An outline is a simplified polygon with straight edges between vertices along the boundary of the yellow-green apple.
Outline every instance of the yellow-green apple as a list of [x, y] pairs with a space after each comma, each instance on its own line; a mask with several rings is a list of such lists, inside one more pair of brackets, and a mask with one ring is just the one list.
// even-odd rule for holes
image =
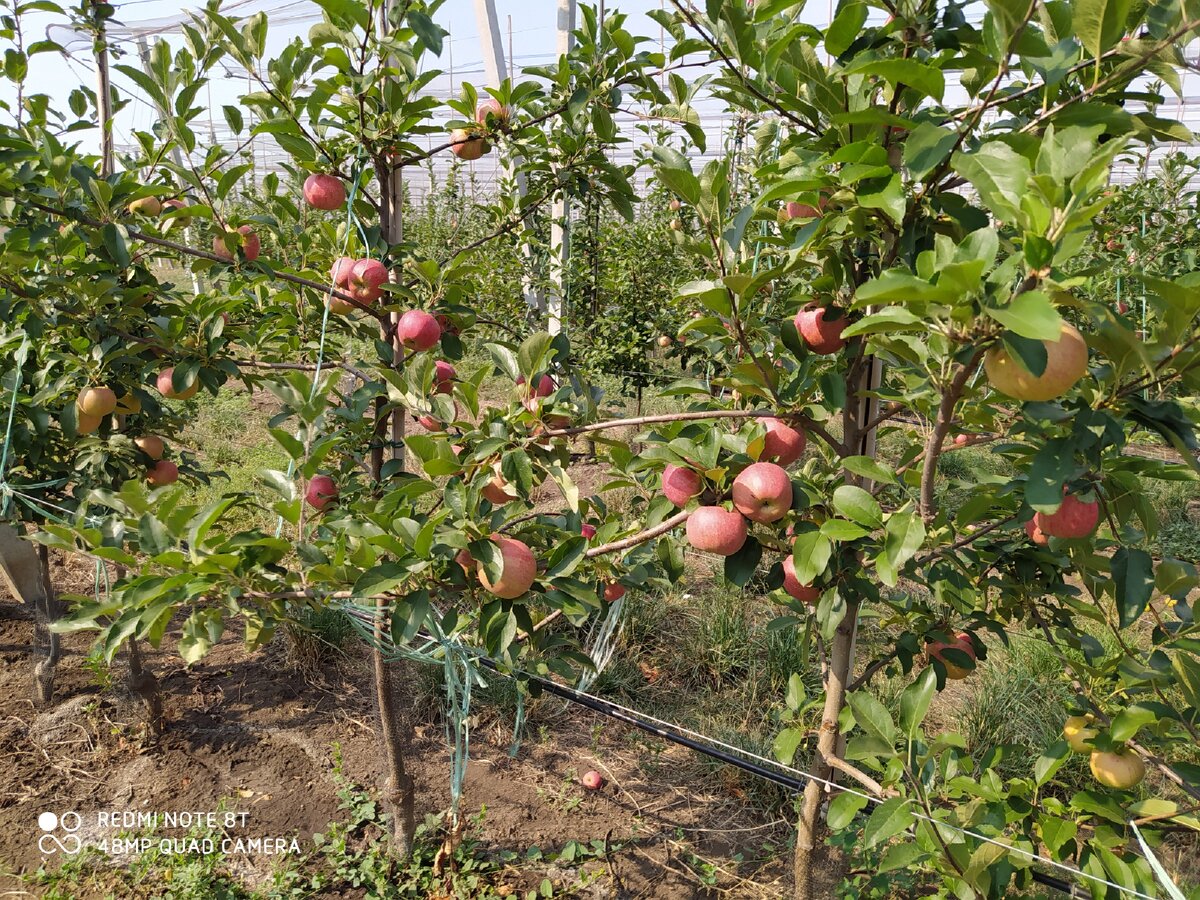
[[768, 418], [762, 421], [766, 431], [763, 450], [760, 459], [767, 461], [773, 461], [784, 467], [797, 461], [803, 454], [806, 444], [806, 435], [802, 429], [788, 424], [777, 418]]
[[820, 597], [822, 593], [820, 589], [810, 584], [802, 584], [796, 576], [794, 559], [790, 554], [783, 559], [784, 582], [783, 586], [785, 591], [794, 598], [808, 604], [815, 603]]
[[731, 511], [719, 506], [702, 506], [695, 510], [687, 520], [686, 535], [689, 542], [695, 549], [724, 556], [729, 556], [739, 551], [745, 543], [748, 535], [746, 519], [738, 511]]
[[841, 310], [834, 307], [809, 306], [799, 310], [794, 319], [794, 324], [805, 344], [813, 352], [819, 354], [833, 354], [842, 349], [846, 343], [841, 334], [850, 322]]
[[344, 184], [335, 176], [323, 173], [309, 174], [303, 185], [303, 194], [306, 202], [312, 207], [322, 210], [334, 210], [344, 206], [346, 199], [346, 192]]
[[196, 395], [199, 389], [199, 380], [194, 381], [189, 387], [177, 392], [174, 388], [173, 383], [174, 370], [172, 366], [161, 371], [157, 377], [156, 384], [157, 388], [162, 395], [168, 399], [186, 400]]
[[490, 150], [490, 145], [480, 136], [465, 129], [453, 129], [450, 134], [450, 139], [453, 153], [459, 158], [465, 161], [472, 161], [477, 160]]
[[406, 311], [400, 318], [396, 327], [396, 333], [402, 345], [407, 349], [419, 351], [426, 351], [437, 345], [441, 338], [441, 328], [434, 316], [423, 310], [415, 309]]
[[523, 595], [529, 590], [536, 576], [536, 560], [530, 548], [522, 541], [512, 538], [493, 534], [491, 538], [501, 552], [502, 562], [500, 576], [493, 582], [489, 577], [485, 567], [478, 563], [478, 574], [481, 583], [486, 590], [503, 599], [514, 599]]
[[701, 474], [689, 468], [672, 465], [667, 465], [664, 469], [662, 477], [662, 487], [664, 496], [676, 506], [682, 508], [692, 499], [701, 493], [703, 485]]
[[1128, 790], [1136, 786], [1144, 779], [1146, 771], [1145, 765], [1140, 756], [1131, 750], [1126, 749], [1118, 751], [1096, 751], [1091, 754], [1089, 764], [1094, 778], [1104, 786], [1116, 789]]
[[1073, 753], [1091, 753], [1094, 749], [1090, 743], [1098, 734], [1098, 730], [1093, 727], [1094, 715], [1089, 714], [1078, 716], [1071, 716], [1065, 721], [1062, 733]]
[[456, 371], [453, 365], [447, 361], [443, 360], [439, 360], [434, 363], [433, 376], [433, 388], [435, 393], [447, 394], [452, 392], [453, 386], [453, 382], [456, 377]]
[[118, 399], [114, 410], [117, 414], [124, 415], [132, 415], [141, 411], [142, 407], [140, 399], [136, 394], [128, 391]]
[[156, 486], [165, 486], [175, 483], [178, 479], [178, 466], [173, 462], [161, 459], [156, 461], [154, 465], [147, 470], [146, 479], [149, 484]]
[[320, 474], [313, 477], [308, 483], [305, 495], [306, 502], [317, 511], [323, 511], [330, 505], [336, 501], [339, 495], [339, 490], [333, 478], [328, 475]]
[[143, 435], [134, 439], [134, 445], [152, 460], [161, 460], [165, 450], [165, 444], [161, 437], [154, 435]]
[[128, 204], [128, 211], [132, 214], [148, 216], [157, 216], [161, 214], [162, 210], [162, 202], [156, 197], [150, 196], [137, 199]]
[[925, 647], [927, 656], [931, 659], [936, 659], [942, 662], [946, 670], [947, 678], [953, 680], [960, 680], [966, 678], [973, 670], [959, 665], [950, 661], [943, 656], [943, 652], [948, 649], [961, 651], [973, 660], [977, 657], [970, 635], [964, 631], [955, 635], [953, 642], [948, 643], [939, 640], [927, 641]]
[[1047, 536], [1071, 539], [1087, 537], [1095, 531], [1099, 521], [1100, 510], [1098, 502], [1080, 500], [1072, 494], [1066, 494], [1058, 510], [1053, 513], [1036, 513], [1032, 521], [1035, 527]]
[[990, 385], [999, 392], [1019, 401], [1048, 401], [1062, 396], [1086, 374], [1088, 366], [1088, 349], [1084, 338], [1075, 327], [1063, 321], [1059, 339], [1042, 341], [1046, 354], [1046, 365], [1042, 375], [1034, 376], [999, 343], [989, 349], [984, 358], [984, 368]]
[[777, 521], [785, 515], [790, 508], [793, 495], [792, 486], [786, 470], [774, 463], [758, 462], [750, 465], [735, 478], [732, 488], [733, 503], [739, 513], [752, 521], [766, 523]]
[[101, 417], [111, 414], [116, 409], [117, 397], [114, 391], [105, 385], [99, 387], [89, 387], [80, 392], [76, 401], [77, 409], [87, 415]]

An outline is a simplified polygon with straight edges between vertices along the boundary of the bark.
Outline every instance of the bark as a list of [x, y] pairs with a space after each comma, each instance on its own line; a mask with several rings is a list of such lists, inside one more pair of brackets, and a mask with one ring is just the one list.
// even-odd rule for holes
[[37, 552], [40, 587], [39, 595], [34, 599], [35, 625], [35, 643], [46, 648], [46, 656], [35, 663], [34, 672], [34, 701], [38, 707], [47, 707], [52, 703], [56, 668], [61, 656], [61, 640], [59, 635], [48, 627], [62, 614], [62, 608], [58, 601], [51, 581], [48, 548], [44, 545], [37, 545]]
[[148, 723], [155, 734], [161, 733], [164, 727], [163, 708], [159, 681], [152, 671], [144, 667], [137, 638], [131, 638], [126, 646], [129, 664], [129, 672], [126, 678], [126, 685], [131, 692], [141, 700], [146, 709]]

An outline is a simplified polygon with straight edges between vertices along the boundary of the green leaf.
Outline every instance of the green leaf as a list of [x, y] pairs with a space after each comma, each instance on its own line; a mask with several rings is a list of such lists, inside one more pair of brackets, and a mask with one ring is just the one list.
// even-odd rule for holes
[[885, 801], [875, 808], [864, 827], [863, 840], [865, 848], [869, 849], [891, 838], [907, 829], [914, 819], [907, 798], [897, 797]]
[[724, 573], [726, 579], [739, 587], [745, 587], [753, 576], [762, 555], [762, 546], [756, 538], [751, 535], [737, 552], [725, 558]]
[[387, 562], [373, 567], [362, 574], [354, 584], [352, 591], [357, 597], [368, 597], [389, 592], [401, 585], [410, 573], [407, 567], [395, 562]]
[[902, 842], [889, 846], [874, 870], [879, 874], [901, 869], [911, 869], [927, 858], [928, 854], [916, 842]]
[[1141, 705], [1135, 704], [1120, 711], [1112, 720], [1109, 732], [1114, 741], [1125, 742], [1133, 739], [1141, 728], [1158, 720], [1158, 711]]
[[1044, 751], [1036, 761], [1034, 767], [1035, 783], [1039, 787], [1047, 783], [1070, 756], [1070, 749], [1065, 740], [1059, 740]]
[[840, 57], [859, 36], [868, 16], [867, 4], [863, 2], [851, 2], [841, 7], [826, 31], [824, 37], [825, 50], [834, 58]]
[[1120, 39], [1125, 33], [1131, 4], [1131, 0], [1073, 0], [1071, 5], [1073, 30], [1083, 46], [1094, 59], [1117, 44]]
[[842, 338], [848, 338], [858, 335], [880, 333], [890, 334], [899, 331], [917, 331], [927, 327], [926, 320], [907, 309], [893, 306], [867, 316], [859, 320], [842, 331]]
[[1073, 841], [1079, 829], [1074, 821], [1060, 818], [1043, 818], [1039, 823], [1043, 842], [1046, 846], [1057, 858], [1060, 849], [1068, 842]]
[[940, 102], [944, 94], [945, 79], [941, 70], [931, 65], [912, 59], [896, 59], [875, 60], [853, 65], [847, 69], [847, 73], [874, 75], [882, 78], [894, 87], [900, 83]]
[[797, 580], [803, 584], [810, 584], [825, 571], [832, 553], [832, 542], [818, 530], [798, 532], [792, 550]]
[[1030, 162], [1007, 145], [998, 141], [991, 141], [984, 144], [976, 151], [969, 154], [957, 151], [952, 158], [952, 166], [957, 173], [968, 179], [976, 189], [987, 208], [1003, 221], [1017, 223], [1020, 219], [1021, 202], [1026, 192], [1026, 186], [1031, 174]]
[[861, 795], [842, 792], [833, 798], [829, 805], [827, 813], [827, 825], [831, 831], [839, 831], [851, 825], [856, 815], [868, 804], [869, 800]]
[[868, 492], [862, 488], [854, 485], [841, 485], [834, 492], [832, 500], [834, 508], [839, 514], [852, 521], [869, 528], [880, 528], [883, 523], [883, 511], [877, 500]]
[[917, 729], [927, 713], [936, 689], [936, 673], [932, 666], [925, 668], [913, 683], [907, 686], [901, 693], [899, 702], [900, 726], [911, 741], [914, 737]]
[[108, 222], [101, 228], [102, 238], [106, 249], [117, 265], [122, 269], [127, 268], [130, 264], [130, 257], [127, 244], [125, 228]]
[[1112, 575], [1116, 588], [1116, 598], [1120, 627], [1125, 628], [1137, 621], [1145, 610], [1151, 598], [1154, 586], [1153, 563], [1149, 553], [1141, 549], [1132, 549], [1122, 546], [1113, 555], [1111, 565]]
[[896, 478], [894, 470], [886, 468], [871, 457], [863, 456], [845, 457], [842, 461], [843, 468], [870, 481], [888, 484], [896, 484]]
[[804, 740], [805, 731], [800, 728], [787, 728], [780, 732], [776, 737], [773, 744], [773, 752], [776, 758], [784, 765], [790, 765], [800, 744]]
[[443, 48], [443, 38], [447, 33], [423, 13], [415, 10], [409, 10], [406, 21], [423, 44], [435, 54], [440, 56]]
[[847, 702], [853, 712], [856, 723], [868, 734], [879, 739], [889, 746], [894, 746], [896, 738], [896, 728], [891, 716], [884, 705], [872, 695], [864, 691], [855, 691], [847, 694]]
[[1014, 298], [1008, 306], [1003, 308], [986, 308], [987, 314], [1000, 323], [1007, 329], [1023, 337], [1041, 341], [1058, 341], [1062, 333], [1062, 319], [1048, 296], [1040, 291], [1027, 291]]
[[881, 581], [890, 587], [897, 583], [899, 570], [916, 552], [921, 546], [925, 537], [925, 526], [919, 517], [909, 512], [896, 512], [891, 515], [886, 524], [883, 550], [876, 560], [876, 568]]

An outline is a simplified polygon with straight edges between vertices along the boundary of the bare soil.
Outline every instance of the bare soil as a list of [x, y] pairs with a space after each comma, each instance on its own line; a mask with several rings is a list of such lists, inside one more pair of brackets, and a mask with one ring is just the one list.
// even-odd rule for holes
[[[37, 896], [35, 888], [15, 876], [55, 866], [62, 857], [39, 850], [39, 813], [77, 811], [94, 823], [96, 811], [216, 811], [219, 804], [249, 813], [240, 835], [297, 836], [303, 852], [312, 848], [312, 835], [339, 817], [333, 747], [340, 748], [344, 776], [378, 793], [382, 778], [366, 648], [351, 641], [348, 656], [307, 680], [289, 666], [281, 638], [264, 650], [248, 653], [235, 635], [227, 635], [201, 663], [188, 669], [171, 650], [171, 632], [159, 652], [146, 647], [145, 661], [162, 682], [167, 729], [158, 737], [146, 728], [140, 704], [123, 687], [124, 665], [114, 665], [112, 684], [106, 688], [86, 659], [90, 634], [67, 635], [52, 709], [37, 710], [30, 699], [33, 622], [26, 609], [0, 598], [0, 812], [0, 896]], [[604, 870], [589, 896], [619, 898], [781, 898], [789, 894], [789, 827], [783, 822], [766, 823], [739, 801], [737, 779], [689, 779], [689, 752], [546, 700], [533, 709], [527, 736], [516, 759], [508, 757], [511, 724], [485, 714], [473, 733], [472, 757], [464, 794], [463, 813], [487, 809], [478, 833], [486, 850], [558, 849], [569, 840], [606, 839], [621, 849], [590, 865]], [[409, 711], [412, 737], [408, 761], [418, 784], [418, 816], [448, 807], [449, 757], [441, 723], [414, 702]], [[91, 567], [79, 561], [59, 561], [53, 570], [59, 591], [91, 592]], [[243, 876], [250, 885], [267, 874], [278, 857], [248, 858]], [[584, 791], [577, 778], [591, 767], [605, 774], [607, 785], [596, 793]], [[511, 875], [513, 888], [535, 888], [546, 873], [515, 871]]]

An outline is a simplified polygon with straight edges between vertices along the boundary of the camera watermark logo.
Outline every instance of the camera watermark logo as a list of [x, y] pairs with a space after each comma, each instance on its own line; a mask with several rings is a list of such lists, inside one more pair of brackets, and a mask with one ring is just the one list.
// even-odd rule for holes
[[78, 812], [68, 811], [60, 815], [50, 811], [45, 811], [39, 814], [37, 821], [41, 833], [38, 842], [39, 851], [46, 856], [61, 852], [68, 855], [78, 854], [82, 848], [82, 841], [76, 833], [80, 828], [83, 822]]

